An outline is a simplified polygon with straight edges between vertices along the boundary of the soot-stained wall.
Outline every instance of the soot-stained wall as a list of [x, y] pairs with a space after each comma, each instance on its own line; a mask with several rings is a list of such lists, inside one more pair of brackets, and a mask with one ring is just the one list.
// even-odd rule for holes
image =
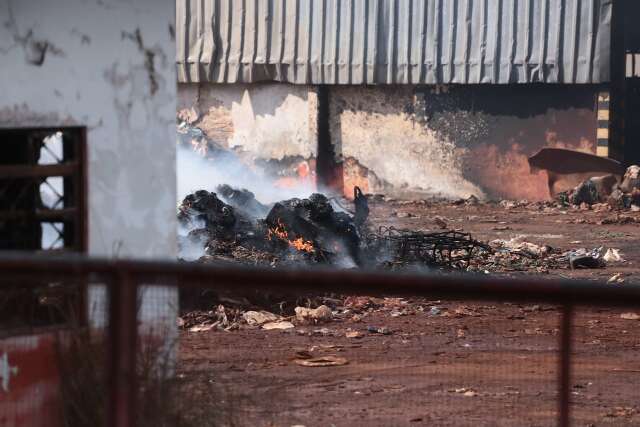
[[560, 147], [595, 153], [597, 86], [557, 86], [551, 85], [410, 87], [334, 87], [331, 92], [331, 116], [332, 136], [339, 162], [343, 164], [345, 193], [350, 194], [352, 185], [357, 184], [371, 192], [418, 191], [450, 197], [465, 197], [473, 194], [480, 197], [542, 200], [549, 197], [546, 174], [542, 172], [531, 174], [526, 158], [544, 147]]
[[266, 83], [268, 84], [240, 85], [181, 84], [178, 87], [178, 120], [186, 122], [201, 129], [212, 144], [221, 149], [231, 151], [245, 162], [249, 168], [263, 168], [271, 178], [278, 180], [295, 179], [301, 174], [306, 178], [313, 180], [317, 147], [314, 112], [316, 103], [315, 90], [306, 86]]
[[[353, 194], [353, 186], [358, 185], [366, 192], [408, 196], [435, 195], [452, 198], [475, 196], [480, 197], [541, 200], [550, 197], [545, 172], [530, 173], [527, 158], [544, 147], [560, 147], [595, 153], [596, 139], [596, 95], [599, 88], [591, 85], [453, 86], [329, 86], [329, 105], [330, 142], [337, 170], [330, 178], [347, 195]], [[252, 167], [270, 168], [275, 175], [289, 172], [292, 177], [301, 161], [314, 169], [318, 148], [327, 142], [317, 140], [317, 93], [312, 87], [270, 83], [250, 85], [183, 84], [179, 86], [178, 118], [198, 126], [216, 143], [239, 154]]]

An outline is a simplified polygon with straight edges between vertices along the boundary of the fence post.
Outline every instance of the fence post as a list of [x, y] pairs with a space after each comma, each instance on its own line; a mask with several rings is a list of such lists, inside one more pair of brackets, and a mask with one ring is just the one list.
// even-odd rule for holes
[[570, 427], [570, 407], [571, 385], [571, 363], [572, 341], [572, 328], [574, 309], [570, 303], [565, 303], [562, 308], [560, 334], [559, 386], [559, 427]]
[[108, 368], [107, 372], [109, 385], [108, 407], [106, 413], [108, 427], [135, 427], [135, 405], [137, 396], [136, 387], [136, 357], [137, 335], [137, 283], [127, 271], [118, 271], [115, 282], [110, 284], [108, 331]]

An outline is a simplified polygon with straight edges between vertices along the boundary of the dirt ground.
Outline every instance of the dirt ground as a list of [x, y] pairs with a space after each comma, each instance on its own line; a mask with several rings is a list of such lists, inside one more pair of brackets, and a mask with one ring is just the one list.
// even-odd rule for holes
[[[375, 300], [370, 304], [339, 310], [333, 320], [319, 325], [298, 325], [292, 330], [268, 330], [246, 327], [231, 331], [181, 332], [179, 378], [190, 387], [194, 399], [213, 388], [218, 400], [228, 402], [230, 420], [220, 423], [257, 426], [420, 426], [556, 426], [557, 413], [558, 313], [553, 306], [412, 300]], [[614, 212], [557, 208], [541, 205], [464, 204], [390, 201], [371, 204], [373, 223], [420, 230], [435, 230], [434, 217], [439, 217], [451, 228], [470, 232], [479, 240], [509, 239], [524, 234], [526, 241], [565, 250], [603, 246], [620, 250], [625, 260], [597, 270], [556, 269], [543, 274], [548, 277], [578, 277], [605, 281], [619, 272], [625, 281], [611, 286], [622, 286], [640, 281], [640, 245], [636, 237], [640, 226], [640, 213], [624, 212], [622, 218]], [[575, 322], [572, 409], [573, 426], [640, 425], [640, 404], [638, 388], [640, 381], [640, 321], [622, 318], [638, 310], [619, 310], [583, 307], [579, 310]], [[302, 355], [346, 357], [348, 365], [327, 367], [303, 367], [292, 361]], [[370, 327], [387, 327], [388, 335], [369, 331]], [[358, 338], [347, 338], [347, 333], [360, 332]]]

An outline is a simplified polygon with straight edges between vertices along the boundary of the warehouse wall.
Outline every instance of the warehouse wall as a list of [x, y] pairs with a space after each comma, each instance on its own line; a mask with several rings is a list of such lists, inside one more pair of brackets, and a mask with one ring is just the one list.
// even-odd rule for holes
[[[541, 85], [503, 86], [468, 85], [452, 86], [401, 86], [329, 86], [331, 142], [340, 180], [335, 185], [349, 195], [354, 185], [362, 187], [366, 192], [407, 195], [437, 195], [453, 198], [470, 196], [537, 200], [549, 197], [546, 173], [530, 173], [527, 158], [543, 147], [561, 147], [596, 153], [596, 86]], [[312, 162], [317, 155], [317, 147], [326, 141], [317, 141], [315, 89], [309, 87], [277, 84], [235, 85], [183, 84], [179, 86], [179, 119], [193, 122], [218, 144], [242, 154], [252, 167], [273, 163], [291, 165], [290, 159]]]
[[540, 200], [550, 197], [545, 172], [530, 174], [527, 158], [543, 147], [571, 148], [595, 154], [597, 125], [595, 103], [597, 91], [596, 86], [574, 86], [528, 85], [524, 86], [360, 87], [333, 87], [331, 94], [332, 139], [343, 162], [346, 192], [350, 193], [351, 184], [358, 183], [371, 192], [418, 191], [450, 197], [466, 197], [472, 194], [481, 197]]
[[178, 88], [178, 120], [200, 128], [215, 148], [233, 152], [249, 167], [265, 170], [270, 177], [282, 184], [286, 184], [286, 179], [298, 179], [300, 169], [315, 171], [315, 161], [317, 154], [317, 144], [315, 127], [316, 95], [311, 87], [280, 84], [231, 85], [180, 84]]

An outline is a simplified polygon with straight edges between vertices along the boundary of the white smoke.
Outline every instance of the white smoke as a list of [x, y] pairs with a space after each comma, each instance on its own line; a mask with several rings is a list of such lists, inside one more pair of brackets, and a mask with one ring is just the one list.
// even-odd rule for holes
[[[178, 144], [177, 149], [177, 181], [178, 201], [181, 202], [187, 195], [199, 190], [205, 190], [216, 193], [216, 186], [226, 184], [237, 189], [246, 189], [253, 192], [258, 201], [267, 205], [278, 201], [296, 197], [301, 198], [307, 197], [314, 192], [313, 185], [302, 183], [290, 188], [283, 188], [276, 185], [274, 180], [257, 171], [253, 171], [231, 152], [218, 153], [215, 158], [205, 158], [188, 147]], [[191, 231], [204, 227], [204, 223], [193, 223], [187, 224], [181, 224], [178, 229], [179, 247], [179, 258], [189, 261], [194, 261], [205, 255], [205, 249], [206, 242], [202, 236], [188, 236]]]
[[295, 197], [302, 198], [307, 197], [315, 191], [311, 184], [301, 183], [291, 188], [278, 187], [274, 180], [257, 171], [252, 170], [238, 159], [232, 152], [219, 154], [214, 158], [204, 158], [189, 148], [178, 145], [177, 152], [177, 178], [178, 200], [182, 201], [186, 195], [198, 190], [205, 190], [215, 192], [218, 185], [226, 184], [238, 189], [246, 189], [254, 193], [257, 200], [264, 204], [268, 204]]

